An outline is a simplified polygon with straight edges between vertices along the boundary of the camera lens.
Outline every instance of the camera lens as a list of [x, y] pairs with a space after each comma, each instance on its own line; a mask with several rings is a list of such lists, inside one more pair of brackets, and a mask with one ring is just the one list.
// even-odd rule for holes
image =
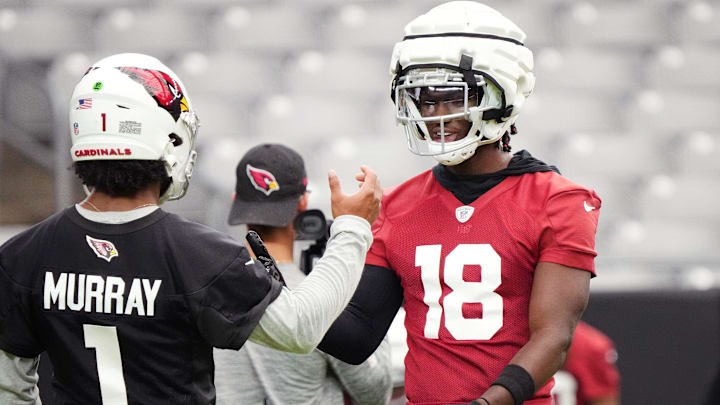
[[310, 233], [322, 232], [323, 221], [320, 218], [312, 216], [308, 216], [303, 218], [301, 226], [305, 232]]

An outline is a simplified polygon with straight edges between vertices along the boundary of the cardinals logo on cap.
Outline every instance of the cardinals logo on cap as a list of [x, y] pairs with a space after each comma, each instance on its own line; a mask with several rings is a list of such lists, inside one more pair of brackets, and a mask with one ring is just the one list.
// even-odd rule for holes
[[105, 240], [96, 239], [86, 235], [86, 241], [93, 251], [98, 257], [110, 262], [112, 258], [119, 256], [119, 254], [113, 243]]
[[279, 185], [274, 175], [266, 170], [256, 168], [248, 164], [246, 167], [246, 173], [250, 181], [254, 188], [262, 192], [268, 197], [273, 192], [279, 190]]

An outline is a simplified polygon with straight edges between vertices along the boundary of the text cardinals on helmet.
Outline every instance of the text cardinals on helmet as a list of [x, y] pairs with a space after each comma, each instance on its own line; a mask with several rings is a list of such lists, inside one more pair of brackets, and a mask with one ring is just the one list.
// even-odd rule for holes
[[163, 160], [172, 183], [159, 201], [180, 199], [185, 195], [192, 173], [197, 154], [193, 147], [199, 124], [185, 87], [174, 72], [157, 59], [146, 55], [126, 53], [110, 56], [93, 64], [74, 89], [70, 104], [70, 120], [72, 144], [71, 152], [73, 161], [100, 160]]
[[[395, 45], [391, 61], [392, 86], [391, 95], [396, 106], [396, 118], [404, 127], [410, 150], [415, 154], [432, 156], [442, 164], [455, 166], [473, 156], [478, 146], [498, 141], [513, 125], [527, 97], [532, 93], [535, 82], [532, 53], [524, 44], [526, 35], [518, 26], [491, 7], [471, 1], [453, 1], [436, 7], [407, 24], [405, 28], [405, 37]], [[471, 124], [467, 133], [457, 133], [458, 129], [453, 127], [452, 120], [464, 119]]]

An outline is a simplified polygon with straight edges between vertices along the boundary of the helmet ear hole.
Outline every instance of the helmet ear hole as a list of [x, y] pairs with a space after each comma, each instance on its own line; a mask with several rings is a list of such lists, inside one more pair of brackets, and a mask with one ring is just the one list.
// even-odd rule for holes
[[172, 144], [176, 147], [177, 147], [183, 144], [183, 140], [177, 134], [173, 133], [172, 133], [168, 135], [168, 136], [172, 142]]

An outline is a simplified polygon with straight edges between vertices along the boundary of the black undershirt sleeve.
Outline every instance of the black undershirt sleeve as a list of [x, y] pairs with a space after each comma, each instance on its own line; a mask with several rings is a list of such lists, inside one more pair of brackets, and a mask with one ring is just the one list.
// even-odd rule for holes
[[356, 365], [365, 361], [377, 348], [385, 336], [393, 320], [403, 301], [403, 291], [400, 280], [393, 270], [383, 267], [366, 264], [358, 287], [350, 302], [327, 333], [318, 348], [334, 357], [347, 363]]

